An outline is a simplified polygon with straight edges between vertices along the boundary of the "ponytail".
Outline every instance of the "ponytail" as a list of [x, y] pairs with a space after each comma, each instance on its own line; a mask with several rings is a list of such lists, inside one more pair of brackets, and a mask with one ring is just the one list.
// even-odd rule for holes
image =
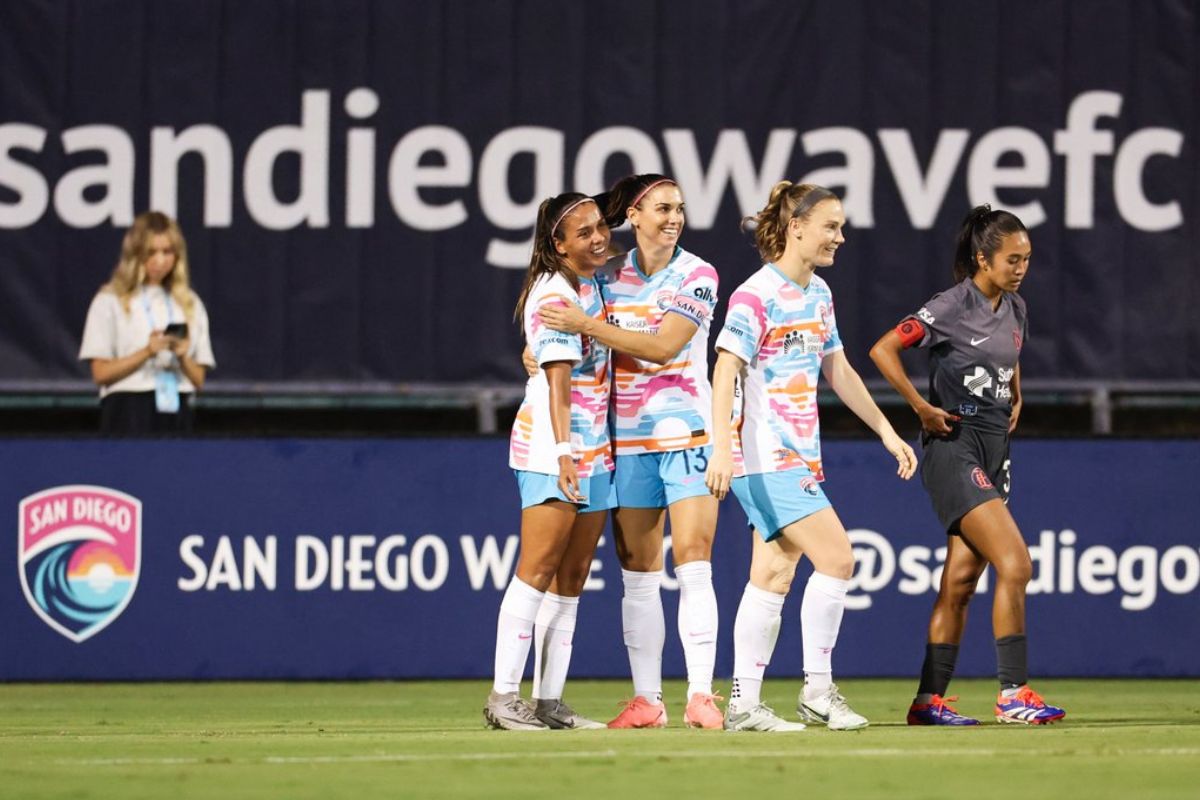
[[973, 207], [965, 217], [957, 236], [953, 266], [953, 274], [956, 283], [968, 278], [973, 278], [979, 268], [978, 254], [982, 254], [985, 260], [989, 260], [1000, 247], [1004, 238], [1012, 233], [1028, 231], [1020, 219], [1008, 211], [992, 209], [989, 204]]
[[836, 195], [828, 189], [814, 184], [795, 184], [784, 179], [773, 186], [767, 204], [755, 215], [742, 218], [740, 225], [742, 232], [753, 233], [756, 246], [764, 262], [774, 262], [783, 255], [786, 245], [787, 226], [792, 218], [806, 219], [816, 205], [828, 199], [836, 199]]
[[562, 220], [574, 207], [586, 202], [594, 202], [593, 198], [578, 192], [567, 192], [545, 200], [539, 206], [535, 225], [531, 257], [514, 312], [514, 318], [519, 322], [523, 321], [526, 302], [535, 284], [544, 276], [562, 274], [577, 291], [579, 286], [575, 273], [568, 267], [555, 246], [555, 242], [563, 239], [560, 230]]
[[650, 190], [664, 184], [677, 185], [674, 180], [664, 175], [652, 173], [629, 175], [619, 180], [611, 189], [595, 198], [600, 207], [609, 227], [615, 229], [627, 220], [629, 207], [638, 207]]

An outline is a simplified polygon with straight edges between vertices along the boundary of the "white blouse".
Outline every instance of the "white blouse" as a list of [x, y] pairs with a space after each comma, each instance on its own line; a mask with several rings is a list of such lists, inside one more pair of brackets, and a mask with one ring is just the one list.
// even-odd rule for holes
[[[182, 309], [161, 287], [143, 286], [140, 291], [131, 296], [127, 313], [116, 294], [102, 290], [93, 299], [87, 315], [79, 356], [80, 360], [120, 358], [134, 353], [147, 345], [152, 330], [163, 330], [169, 322], [188, 322], [190, 343], [189, 354], [195, 362], [210, 369], [216, 366], [211, 346], [207, 312], [198, 295], [192, 292], [193, 308], [191, 320], [187, 320]], [[178, 375], [180, 393], [190, 393], [196, 390], [181, 368], [176, 357], [168, 349], [164, 349], [131, 374], [116, 382], [100, 389], [101, 399], [111, 392], [138, 392], [155, 391], [155, 371], [170, 370]]]

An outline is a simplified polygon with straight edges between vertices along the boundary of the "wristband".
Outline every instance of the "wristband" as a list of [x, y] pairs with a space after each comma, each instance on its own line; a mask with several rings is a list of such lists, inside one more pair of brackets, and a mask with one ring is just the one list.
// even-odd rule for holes
[[565, 456], [573, 458], [573, 451], [571, 443], [568, 440], [563, 442], [557, 442], [555, 448], [556, 456], [560, 457]]

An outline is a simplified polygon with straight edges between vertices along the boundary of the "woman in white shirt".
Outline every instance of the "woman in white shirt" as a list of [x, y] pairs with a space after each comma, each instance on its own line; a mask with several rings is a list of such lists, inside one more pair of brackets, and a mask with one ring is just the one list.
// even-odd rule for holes
[[123, 238], [120, 259], [109, 281], [100, 288], [88, 311], [79, 358], [90, 361], [93, 380], [100, 386], [102, 432], [109, 434], [151, 434], [188, 432], [193, 428], [192, 396], [203, 384], [207, 370], [215, 366], [209, 335], [208, 315], [198, 295], [190, 288], [186, 243], [177, 222], [164, 214], [151, 211], [138, 216]]

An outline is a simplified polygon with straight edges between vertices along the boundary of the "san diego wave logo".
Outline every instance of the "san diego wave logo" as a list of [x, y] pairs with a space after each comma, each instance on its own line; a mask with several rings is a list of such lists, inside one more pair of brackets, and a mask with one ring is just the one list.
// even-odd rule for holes
[[139, 499], [104, 486], [71, 485], [51, 488], [26, 497], [19, 504], [18, 556], [20, 578], [25, 597], [39, 617], [58, 633], [79, 644], [104, 629], [120, 615], [132, 599], [140, 573], [141, 551], [142, 505]]

